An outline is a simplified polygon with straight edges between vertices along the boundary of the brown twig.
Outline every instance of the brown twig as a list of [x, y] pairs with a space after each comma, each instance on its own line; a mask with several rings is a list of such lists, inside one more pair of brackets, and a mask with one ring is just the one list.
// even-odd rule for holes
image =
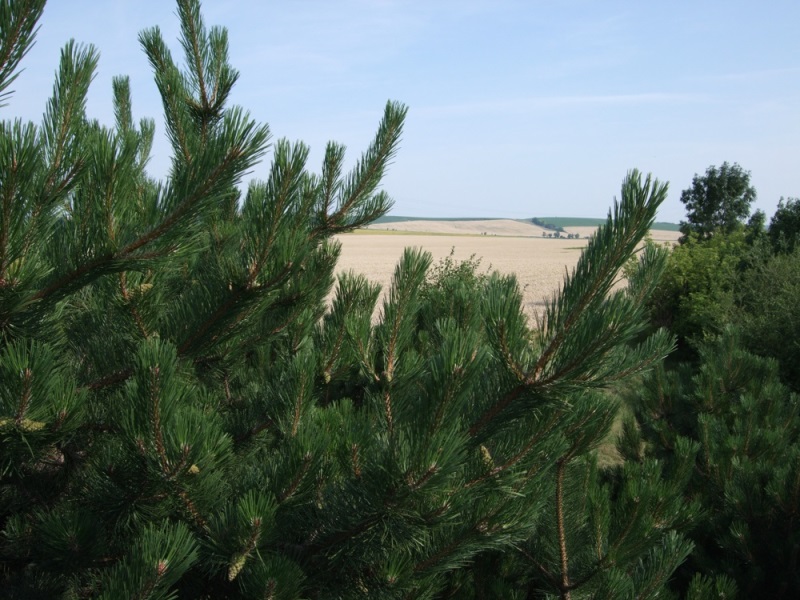
[[561, 572], [560, 593], [562, 600], [571, 600], [569, 574], [568, 557], [566, 543], [566, 537], [564, 521], [563, 496], [563, 490], [566, 462], [563, 457], [557, 462], [556, 483], [556, 512], [560, 561]]

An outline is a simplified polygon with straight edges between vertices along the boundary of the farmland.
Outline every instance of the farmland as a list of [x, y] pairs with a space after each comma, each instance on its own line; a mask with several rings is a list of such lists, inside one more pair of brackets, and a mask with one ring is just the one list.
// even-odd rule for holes
[[[422, 220], [382, 223], [356, 233], [338, 236], [343, 251], [336, 272], [352, 270], [380, 284], [384, 292], [388, 289], [394, 269], [405, 247], [420, 247], [430, 252], [435, 262], [450, 254], [452, 249], [455, 260], [463, 260], [474, 256], [481, 259], [481, 268], [516, 274], [523, 292], [525, 313], [530, 317], [540, 314], [546, 299], [551, 297], [563, 280], [565, 273], [574, 266], [594, 229], [590, 226], [564, 228], [566, 232], [580, 235], [580, 239], [550, 239], [542, 237], [543, 228], [513, 220], [493, 219], [489, 220]], [[654, 229], [651, 233], [654, 240], [660, 242], [674, 242], [680, 233]]]

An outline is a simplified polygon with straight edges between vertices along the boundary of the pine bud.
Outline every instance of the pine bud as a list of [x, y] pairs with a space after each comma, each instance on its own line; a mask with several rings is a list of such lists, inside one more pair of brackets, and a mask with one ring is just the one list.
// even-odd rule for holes
[[230, 566], [228, 572], [228, 580], [232, 581], [236, 578], [243, 568], [247, 560], [247, 555], [245, 552], [234, 557], [234, 561]]
[[480, 448], [481, 453], [483, 462], [487, 469], [493, 469], [495, 465], [491, 453], [485, 445], [481, 445]]

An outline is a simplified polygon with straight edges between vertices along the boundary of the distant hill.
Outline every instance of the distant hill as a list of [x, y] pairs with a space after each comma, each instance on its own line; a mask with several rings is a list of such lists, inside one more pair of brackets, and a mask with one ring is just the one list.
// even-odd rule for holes
[[[554, 217], [537, 217], [539, 222], [551, 225], [555, 228], [578, 227], [595, 227], [605, 223], [606, 219], [594, 218]], [[439, 218], [419, 217], [399, 216], [387, 215], [376, 220], [375, 224], [383, 224], [414, 221], [479, 221], [502, 220], [501, 218], [482, 218], [478, 217], [472, 218]], [[679, 225], [673, 223], [663, 222], [657, 222], [653, 224], [652, 229], [666, 231], [679, 231]], [[520, 222], [531, 222], [531, 219], [514, 219]]]
[[481, 217], [465, 218], [461, 217], [451, 218], [413, 217], [407, 216], [400, 216], [386, 215], [375, 220], [374, 223], [378, 224], [404, 222], [411, 221], [477, 221], [502, 220], [502, 218]]

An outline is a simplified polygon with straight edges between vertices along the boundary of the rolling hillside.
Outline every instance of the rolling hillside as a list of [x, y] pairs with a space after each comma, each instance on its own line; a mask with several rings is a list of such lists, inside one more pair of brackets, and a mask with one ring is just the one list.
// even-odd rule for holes
[[[527, 223], [532, 224], [529, 219], [509, 219], [485, 217], [467, 218], [439, 218], [433, 219], [422, 217], [401, 216], [387, 215], [376, 220], [375, 225], [380, 225], [417, 222], [440, 222], [489, 223], [493, 221]], [[539, 217], [536, 219], [542, 223], [566, 229], [578, 227], [596, 227], [605, 222], [605, 219], [597, 218], [555, 217]], [[679, 224], [664, 222], [657, 222], [653, 224], [652, 230], [679, 232]]]

